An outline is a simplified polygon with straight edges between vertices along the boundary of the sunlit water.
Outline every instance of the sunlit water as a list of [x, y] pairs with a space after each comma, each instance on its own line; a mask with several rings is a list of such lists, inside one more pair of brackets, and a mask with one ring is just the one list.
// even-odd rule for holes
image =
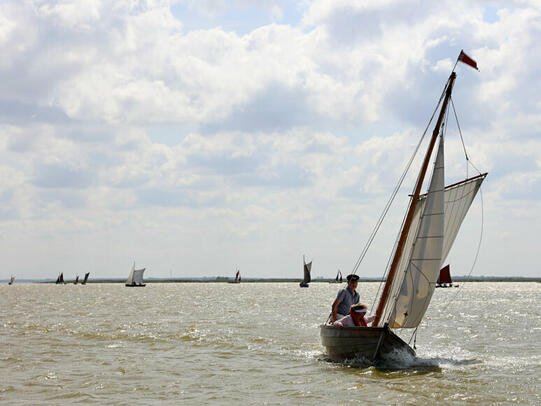
[[[17, 284], [0, 286], [0, 401], [4, 404], [220, 404], [423, 404], [435, 402], [449, 404], [541, 404], [541, 319], [539, 315], [541, 283], [470, 283], [459, 289], [438, 289], [417, 338], [417, 358], [398, 357], [392, 364], [382, 367], [367, 366], [357, 362], [338, 363], [328, 360], [320, 341], [318, 325], [326, 319], [339, 284], [314, 283], [306, 290], [293, 283], [241, 283], [148, 284], [145, 288], [127, 288], [120, 284], [57, 285], [56, 284]], [[378, 288], [377, 283], [360, 283], [361, 299], [370, 304]], [[401, 336], [408, 341], [411, 333]]]

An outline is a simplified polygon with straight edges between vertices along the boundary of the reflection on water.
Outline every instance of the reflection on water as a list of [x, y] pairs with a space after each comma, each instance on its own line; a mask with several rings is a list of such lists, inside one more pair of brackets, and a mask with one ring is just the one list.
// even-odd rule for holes
[[[236, 284], [150, 284], [144, 289], [129, 289], [120, 284], [63, 285], [23, 284], [0, 286], [1, 343], [0, 352], [0, 399], [6, 404], [71, 404], [76, 403], [159, 404], [319, 404], [370, 403], [379, 404], [416, 403], [539, 403], [541, 322], [537, 307], [541, 294], [540, 283], [471, 283], [446, 307], [456, 290], [437, 290], [417, 339], [417, 358], [406, 354], [396, 354], [375, 365], [362, 359], [334, 362], [327, 357], [320, 341], [319, 326], [327, 316], [339, 284], [313, 283], [309, 289], [300, 289], [295, 283]], [[360, 288], [362, 300], [370, 301], [376, 293], [377, 283], [364, 283]], [[506, 309], [495, 318], [494, 309]], [[402, 335], [408, 341], [411, 330]]]

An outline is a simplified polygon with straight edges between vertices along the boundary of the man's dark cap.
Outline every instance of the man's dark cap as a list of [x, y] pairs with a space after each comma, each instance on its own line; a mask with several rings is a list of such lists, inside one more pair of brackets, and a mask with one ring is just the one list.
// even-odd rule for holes
[[347, 276], [347, 280], [348, 282], [352, 281], [354, 282], [359, 280], [359, 276], [354, 274], [351, 274]]

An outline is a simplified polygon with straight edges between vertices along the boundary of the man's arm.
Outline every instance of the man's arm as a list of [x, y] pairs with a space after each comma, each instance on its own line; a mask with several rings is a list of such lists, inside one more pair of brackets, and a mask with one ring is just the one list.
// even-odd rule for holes
[[340, 302], [340, 300], [336, 298], [332, 305], [332, 322], [336, 321], [337, 319], [337, 309]]

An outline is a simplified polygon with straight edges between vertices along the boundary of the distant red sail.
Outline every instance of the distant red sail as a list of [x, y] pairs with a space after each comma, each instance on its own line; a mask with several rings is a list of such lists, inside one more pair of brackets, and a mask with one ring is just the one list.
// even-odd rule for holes
[[479, 71], [476, 61], [471, 58], [466, 54], [465, 54], [463, 50], [461, 50], [461, 52], [458, 58], [458, 61], [460, 61], [470, 66]]
[[450, 267], [451, 266], [447, 265], [445, 267], [440, 270], [440, 272], [437, 283], [438, 285], [445, 284], [452, 284], [452, 281], [450, 273]]

